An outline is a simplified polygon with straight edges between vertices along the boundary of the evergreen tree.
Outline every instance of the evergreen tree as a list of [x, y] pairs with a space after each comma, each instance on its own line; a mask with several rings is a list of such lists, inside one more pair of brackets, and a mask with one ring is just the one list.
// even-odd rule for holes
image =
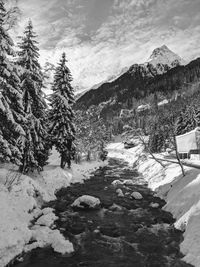
[[178, 117], [176, 121], [175, 130], [176, 135], [179, 135], [185, 132], [185, 126], [186, 128], [184, 117], [184, 111], [181, 111], [179, 116]]
[[20, 76], [22, 84], [23, 100], [24, 111], [26, 115], [26, 140], [25, 147], [23, 153], [23, 158], [21, 168], [21, 172], [27, 172], [36, 168], [39, 170], [41, 170], [45, 164], [48, 157], [48, 152], [46, 138], [47, 140], [46, 121], [46, 109], [47, 107], [44, 99], [42, 90], [43, 84], [43, 77], [40, 65], [38, 61], [39, 55], [39, 50], [37, 46], [36, 35], [33, 30], [32, 22], [29, 20], [28, 25], [25, 29], [24, 34], [19, 45], [18, 59], [17, 63], [21, 68], [21, 76]]
[[21, 159], [25, 133], [22, 126], [24, 122], [23, 106], [22, 105], [22, 98], [20, 86], [20, 81], [17, 70], [13, 63], [10, 59], [14, 56], [13, 46], [13, 42], [8, 33], [4, 27], [6, 19], [7, 13], [3, 1], [0, 1], [0, 161], [10, 161], [16, 164], [20, 164]]
[[62, 58], [59, 63], [56, 69], [54, 79], [53, 85], [52, 87], [53, 93], [51, 97], [51, 108], [49, 117], [50, 121], [49, 131], [52, 138], [52, 145], [54, 145], [61, 156], [61, 168], [65, 168], [64, 167], [67, 161], [68, 163], [68, 167], [70, 167], [71, 160], [70, 159], [72, 151], [72, 145], [75, 138], [75, 129], [73, 121], [74, 119], [74, 114], [72, 108], [73, 103], [74, 105], [74, 94], [73, 89], [71, 85], [72, 78], [71, 73], [69, 69], [66, 65], [66, 61], [67, 62], [65, 53], [63, 53]]
[[166, 138], [165, 133], [165, 131], [163, 131], [163, 127], [160, 123], [159, 125], [159, 121], [157, 122], [156, 122], [155, 126], [151, 129], [149, 137], [149, 143], [148, 145], [151, 152], [154, 153], [161, 152], [163, 148], [164, 150]]
[[198, 127], [200, 126], [200, 108], [198, 104], [195, 106], [195, 126]]
[[110, 134], [109, 130], [104, 121], [101, 117], [101, 108], [98, 106], [91, 106], [87, 111], [81, 110], [77, 110], [75, 114], [76, 134], [76, 142], [75, 140], [76, 146], [77, 146], [79, 151], [84, 152], [84, 153], [90, 151], [97, 151], [101, 148], [102, 144], [103, 143], [107, 143], [110, 139]]
[[176, 124], [176, 135], [179, 135], [184, 134], [200, 126], [200, 110], [199, 105], [192, 102], [193, 103], [188, 104], [184, 110], [182, 110], [177, 119]]

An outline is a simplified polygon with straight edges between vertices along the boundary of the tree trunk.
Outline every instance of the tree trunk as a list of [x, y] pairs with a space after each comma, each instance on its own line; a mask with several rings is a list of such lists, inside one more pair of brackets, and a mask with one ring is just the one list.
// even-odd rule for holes
[[24, 151], [22, 162], [22, 163], [19, 167], [19, 172], [23, 174], [25, 174], [26, 173], [25, 168], [26, 170], [26, 165], [27, 153], [28, 152]]
[[61, 162], [60, 166], [63, 170], [64, 169], [66, 164], [64, 152], [62, 152], [61, 155]]
[[69, 151], [65, 151], [61, 153], [61, 162], [60, 166], [63, 170], [65, 168], [66, 162], [68, 164], [68, 168], [71, 168], [71, 159], [70, 152]]
[[23, 165], [20, 165], [19, 168], [19, 172], [23, 174], [25, 173], [24, 169], [25, 169], [24, 163]]
[[173, 134], [174, 144], [175, 148], [176, 156], [178, 162], [181, 168], [182, 174], [184, 176], [185, 176], [185, 172], [182, 162], [181, 162], [179, 154], [177, 148], [176, 137], [174, 133]]
[[91, 159], [91, 152], [92, 151], [88, 150], [87, 155], [87, 161], [90, 161]]
[[69, 157], [67, 162], [68, 164], [68, 169], [72, 168], [71, 167], [71, 159]]

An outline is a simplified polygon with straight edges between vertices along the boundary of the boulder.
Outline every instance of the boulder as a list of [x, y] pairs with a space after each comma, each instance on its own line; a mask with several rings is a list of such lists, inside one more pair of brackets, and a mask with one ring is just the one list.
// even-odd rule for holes
[[132, 198], [139, 200], [143, 198], [143, 196], [138, 192], [133, 192], [131, 195]]
[[71, 205], [71, 206], [76, 208], [87, 209], [87, 208], [91, 209], [95, 209], [99, 208], [101, 203], [99, 199], [95, 197], [88, 195], [84, 195], [80, 197], [75, 200]]

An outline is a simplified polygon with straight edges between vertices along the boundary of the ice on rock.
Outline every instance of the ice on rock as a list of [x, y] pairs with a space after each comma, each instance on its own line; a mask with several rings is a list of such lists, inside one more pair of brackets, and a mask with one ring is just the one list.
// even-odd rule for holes
[[39, 227], [32, 231], [32, 240], [33, 240], [37, 241], [30, 244], [26, 245], [24, 252], [27, 252], [35, 248], [40, 247], [48, 246], [50, 245], [54, 250], [54, 251], [62, 254], [71, 253], [74, 251], [73, 245], [70, 241], [65, 239], [61, 233], [57, 230], [52, 230], [47, 227], [43, 226], [45, 227]]
[[78, 198], [73, 202], [71, 206], [73, 207], [82, 208], [89, 208], [94, 209], [99, 207], [101, 203], [99, 199], [95, 197], [88, 195], [84, 195]]
[[122, 211], [123, 209], [124, 208], [114, 203], [110, 208], [109, 206], [109, 210], [114, 211]]
[[113, 186], [122, 185], [123, 185], [123, 182], [119, 180], [114, 180], [112, 183]]
[[119, 197], [124, 197], [123, 191], [121, 189], [117, 189], [116, 192]]
[[95, 229], [94, 232], [94, 234], [100, 234], [100, 230], [99, 229]]
[[57, 252], [63, 254], [70, 253], [74, 252], [73, 244], [68, 240], [65, 240], [63, 236], [60, 235], [58, 231], [57, 232], [57, 236], [54, 237], [58, 237], [54, 239], [54, 242], [52, 242], [52, 247], [56, 253]]
[[122, 185], [134, 185], [135, 184], [133, 180], [129, 179], [126, 179], [122, 181], [120, 180], [114, 180], [112, 183], [113, 186]]
[[127, 179], [123, 181], [123, 184], [126, 185], [134, 185], [135, 184], [133, 180], [129, 179]]
[[50, 213], [52, 213], [55, 211], [53, 210], [55, 209], [51, 208], [48, 207], [41, 210], [41, 209], [37, 207], [37, 209], [36, 207], [32, 213], [33, 218], [37, 219], [38, 218], [42, 216], [42, 215], [46, 215]]
[[150, 203], [150, 207], [154, 208], [158, 208], [160, 206], [159, 203]]
[[132, 198], [139, 200], [143, 198], [143, 196], [138, 192], [133, 192], [131, 195]]
[[32, 217], [35, 219], [39, 217], [43, 214], [41, 209], [37, 207], [37, 208], [34, 209], [32, 213]]
[[49, 227], [53, 226], [54, 222], [59, 218], [53, 213], [48, 213], [42, 216], [37, 220], [35, 224], [38, 225], [46, 226]]
[[55, 209], [48, 207], [43, 209], [42, 210], [43, 215], [46, 215], [55, 211], [53, 210]]

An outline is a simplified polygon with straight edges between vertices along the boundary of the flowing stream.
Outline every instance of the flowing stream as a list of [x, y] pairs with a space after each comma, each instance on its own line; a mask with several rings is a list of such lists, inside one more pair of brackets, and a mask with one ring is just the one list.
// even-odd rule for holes
[[[75, 184], [58, 192], [56, 201], [47, 205], [56, 209], [56, 215], [60, 218], [57, 222], [57, 227], [63, 234], [67, 238], [73, 243], [75, 250], [73, 254], [64, 256], [54, 252], [51, 248], [36, 249], [25, 255], [23, 262], [15, 263], [14, 266], [19, 267], [166, 267], [180, 267], [193, 266], [182, 261], [183, 256], [180, 251], [179, 246], [183, 239], [182, 232], [177, 230], [173, 226], [174, 219], [171, 214], [166, 212], [161, 209], [165, 202], [154, 195], [152, 191], [148, 189], [147, 185], [134, 169], [130, 169], [126, 163], [120, 160], [110, 159], [108, 166], [99, 169], [83, 184]], [[101, 208], [96, 210], [91, 210], [87, 208], [83, 210], [75, 210], [70, 207], [75, 199], [82, 195], [89, 195], [97, 197], [101, 200]], [[135, 185], [118, 185], [114, 187], [111, 183], [117, 179], [133, 179]], [[144, 199], [136, 200], [131, 197], [131, 193], [135, 191], [140, 192]], [[115, 191], [120, 188], [123, 192], [125, 197], [120, 197]], [[151, 203], [158, 203], [160, 207], [151, 207]]]

